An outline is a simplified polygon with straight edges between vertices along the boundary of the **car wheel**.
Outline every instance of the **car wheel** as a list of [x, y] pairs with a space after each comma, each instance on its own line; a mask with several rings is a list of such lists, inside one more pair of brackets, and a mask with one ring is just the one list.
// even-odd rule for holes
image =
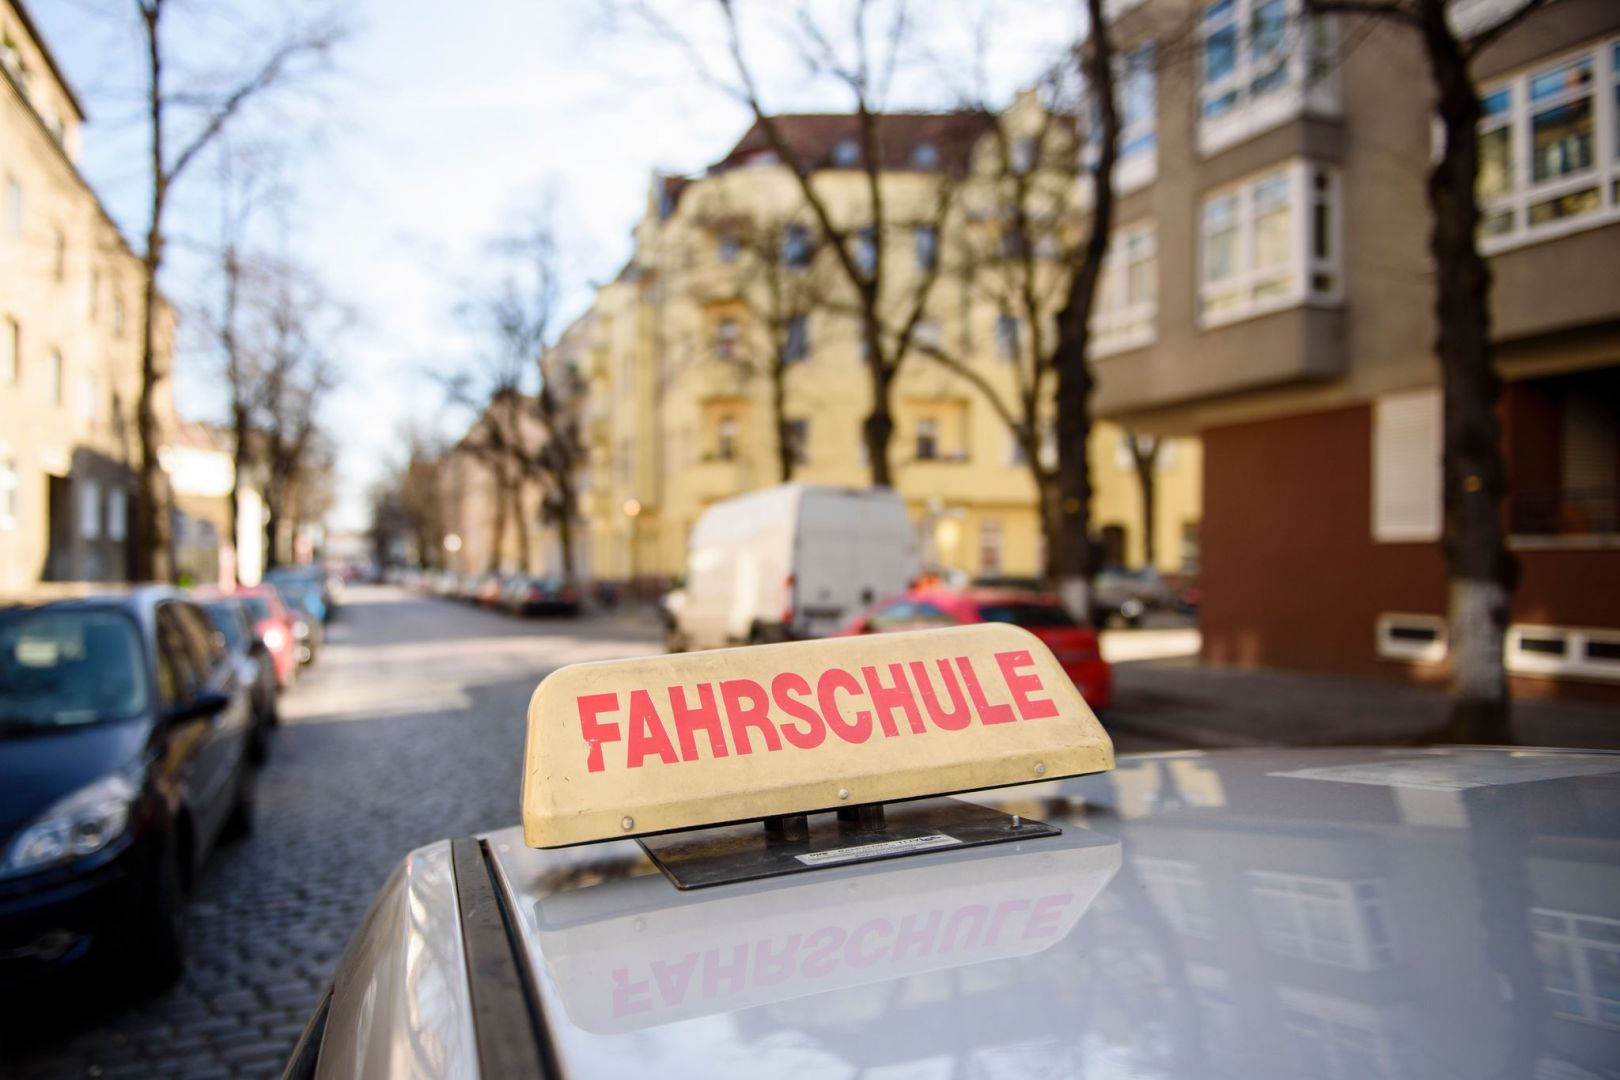
[[146, 896], [127, 927], [129, 955], [133, 961], [128, 974], [140, 989], [154, 993], [171, 987], [184, 972], [186, 916], [184, 874], [181, 866], [182, 850], [177, 838], [171, 836], [165, 844]]
[[252, 833], [255, 824], [256, 808], [256, 777], [253, 769], [245, 763], [240, 772], [235, 802], [223, 832], [223, 839], [233, 840], [248, 836]]
[[263, 765], [267, 761], [269, 754], [269, 736], [270, 720], [255, 710], [255, 717], [248, 738], [248, 759], [255, 766]]

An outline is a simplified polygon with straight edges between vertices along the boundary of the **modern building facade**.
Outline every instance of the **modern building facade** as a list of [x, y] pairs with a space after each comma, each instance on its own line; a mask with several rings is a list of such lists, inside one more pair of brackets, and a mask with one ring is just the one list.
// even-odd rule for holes
[[[756, 125], [702, 177], [656, 177], [629, 264], [597, 294], [586, 361], [585, 433], [589, 463], [582, 501], [596, 576], [616, 580], [665, 580], [684, 571], [687, 537], [700, 512], [716, 501], [783, 480], [782, 445], [787, 445], [794, 481], [865, 487], [871, 477], [861, 433], [872, 392], [850, 293], [791, 172]], [[1030, 342], [1028, 321], [998, 306], [983, 284], [956, 270], [955, 254], [971, 233], [991, 227], [972, 213], [971, 189], [1000, 119], [977, 113], [884, 115], [877, 128], [884, 220], [872, 226], [856, 116], [786, 115], [776, 120], [794, 155], [810, 169], [840, 229], [850, 230], [858, 260], [884, 259], [885, 320], [892, 328], [917, 317], [913, 351], [902, 362], [892, 394], [896, 486], [909, 505], [925, 562], [975, 575], [1035, 575], [1044, 563], [1035, 488], [1009, 427], [970, 380], [932, 360], [928, 349], [946, 350], [1009, 401], [1016, 401], [1015, 359]], [[1167, 440], [1158, 462], [1156, 564], [1170, 572], [1197, 569], [1199, 455], [1196, 438]], [[1104, 423], [1093, 442], [1094, 518], [1117, 561], [1139, 566], [1145, 559], [1137, 475], [1121, 452], [1123, 430]], [[944, 184], [956, 185], [952, 212], [940, 214]], [[916, 305], [920, 282], [938, 272], [925, 303]]]
[[[1203, 448], [1202, 609], [1205, 658], [1215, 662], [1440, 679], [1446, 670], [1446, 578], [1441, 554], [1440, 409], [1424, 179], [1435, 146], [1427, 68], [1414, 32], [1386, 21], [1304, 23], [1299, 0], [1214, 0], [1201, 6], [1149, 0], [1117, 16], [1115, 33], [1128, 57], [1150, 57], [1125, 84], [1125, 112], [1139, 125], [1120, 172], [1134, 170], [1119, 209], [1119, 228], [1156, 252], [1156, 287], [1139, 344], [1097, 360], [1099, 413], [1136, 429], [1199, 437]], [[1521, 567], [1506, 655], [1516, 692], [1613, 695], [1620, 687], [1620, 175], [1620, 7], [1602, 0], [1557, 0], [1501, 37], [1475, 63], [1486, 115], [1480, 131], [1483, 246], [1493, 274], [1493, 328], [1505, 391], [1501, 414], [1512, 488], [1511, 543]], [[1489, 4], [1456, 4], [1454, 19], [1490, 18]]]
[[[43, 580], [120, 580], [127, 577], [139, 447], [134, 421], [139, 388], [142, 268], [76, 167], [83, 111], [19, 1], [0, 0], [0, 592], [17, 592]], [[157, 337], [165, 370], [173, 332], [172, 313], [163, 308]], [[172, 411], [165, 396], [158, 409], [162, 426], [171, 427]]]

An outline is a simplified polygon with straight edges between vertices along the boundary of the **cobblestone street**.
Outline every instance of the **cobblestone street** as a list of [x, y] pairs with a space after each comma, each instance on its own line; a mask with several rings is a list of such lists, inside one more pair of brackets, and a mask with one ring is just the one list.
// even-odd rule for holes
[[407, 851], [430, 841], [517, 822], [523, 718], [529, 695], [543, 674], [561, 664], [655, 650], [655, 638], [607, 620], [518, 620], [440, 600], [421, 599], [388, 589], [355, 589], [330, 630], [327, 649], [282, 703], [283, 725], [259, 782], [257, 828], [251, 836], [218, 849], [204, 872], [190, 908], [190, 965], [177, 987], [141, 1004], [81, 987], [0, 1020], [0, 1076], [276, 1076], [279, 1072], [346, 943], [386, 875]]

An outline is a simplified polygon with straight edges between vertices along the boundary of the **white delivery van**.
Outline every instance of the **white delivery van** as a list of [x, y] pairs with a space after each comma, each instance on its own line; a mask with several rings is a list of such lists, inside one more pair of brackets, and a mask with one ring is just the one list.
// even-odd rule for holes
[[716, 648], [728, 645], [827, 635], [874, 601], [905, 590], [918, 572], [915, 534], [900, 496], [890, 489], [854, 489], [793, 483], [771, 487], [719, 502], [705, 510], [691, 529], [685, 586], [665, 599], [667, 645], [671, 650]]

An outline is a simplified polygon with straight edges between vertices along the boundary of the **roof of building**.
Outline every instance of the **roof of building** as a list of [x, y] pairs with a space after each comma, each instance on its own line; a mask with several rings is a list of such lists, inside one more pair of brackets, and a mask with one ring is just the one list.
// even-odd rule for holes
[[[875, 116], [880, 168], [886, 171], [933, 171], [941, 167], [953, 170], [965, 169], [973, 144], [997, 122], [993, 114], [975, 109], [942, 113], [886, 113]], [[849, 165], [834, 161], [839, 144], [852, 143], [859, 151], [862, 120], [858, 114], [781, 114], [771, 118], [789, 149], [803, 166], [811, 170], [835, 167], [857, 167], [859, 158]], [[710, 169], [711, 173], [745, 164], [770, 162], [774, 153], [763, 121], [756, 121], [722, 160]], [[930, 165], [918, 150], [929, 145], [937, 152], [937, 162]]]
[[46, 41], [29, 14], [23, 0], [8, 0], [23, 27], [32, 39], [80, 121], [86, 120], [87, 115], [69, 80], [55, 59]]

